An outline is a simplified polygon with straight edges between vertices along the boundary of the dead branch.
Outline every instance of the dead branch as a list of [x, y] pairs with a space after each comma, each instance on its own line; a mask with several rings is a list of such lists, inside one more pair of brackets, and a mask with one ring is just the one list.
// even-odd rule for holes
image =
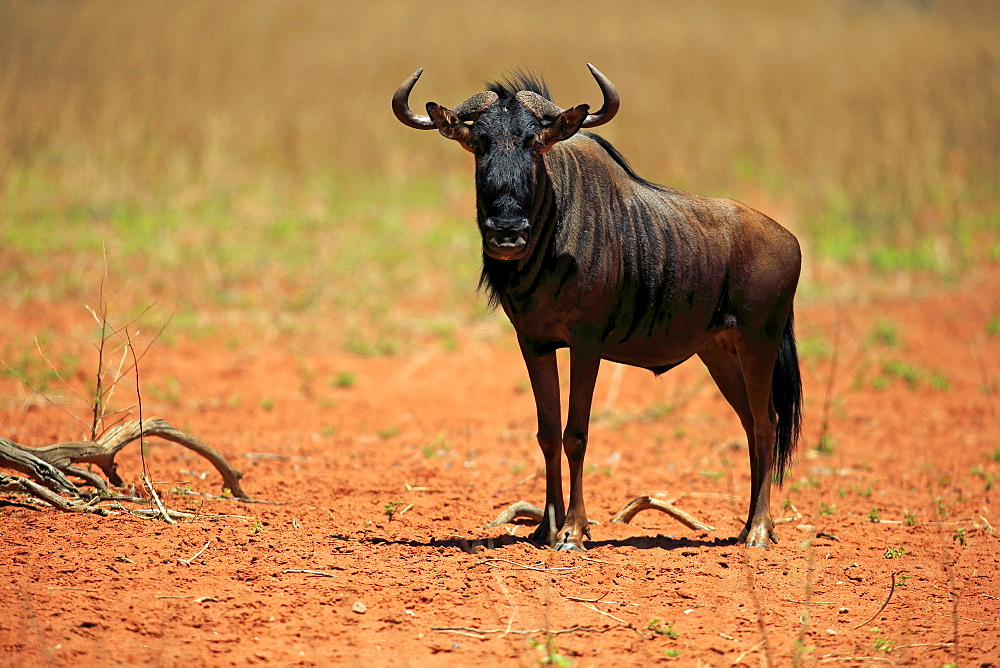
[[611, 523], [628, 523], [635, 515], [644, 510], [655, 509], [665, 513], [686, 526], [692, 529], [709, 532], [715, 532], [714, 527], [698, 520], [686, 512], [671, 504], [673, 500], [665, 501], [653, 498], [647, 495], [642, 495], [634, 499], [618, 512], [612, 519]]
[[543, 510], [537, 507], [524, 501], [519, 501], [506, 509], [494, 520], [485, 526], [491, 528], [503, 525], [521, 517], [533, 519], [540, 522], [544, 515]]
[[94, 486], [101, 492], [107, 492], [109, 486], [95, 474], [73, 465], [81, 462], [97, 465], [113, 486], [121, 486], [123, 481], [118, 474], [115, 458], [119, 451], [130, 443], [143, 437], [155, 436], [184, 446], [208, 460], [223, 477], [222, 487], [241, 500], [251, 500], [239, 483], [243, 474], [231, 465], [218, 451], [194, 437], [176, 429], [162, 418], [153, 417], [142, 420], [126, 422], [106, 432], [96, 441], [65, 442], [41, 447], [24, 446], [9, 439], [0, 437], [0, 467], [11, 469], [28, 477], [11, 476], [0, 474], [0, 490], [21, 492], [37, 498], [61, 510], [107, 513], [107, 510], [85, 503], [89, 495], [78, 488], [67, 476], [79, 478]]
[[46, 502], [60, 510], [71, 512], [89, 512], [104, 515], [108, 514], [108, 510], [70, 499], [66, 499], [45, 487], [23, 477], [0, 474], [0, 491], [24, 493]]
[[[28, 447], [0, 437], [0, 463], [26, 474], [45, 484], [45, 477], [34, 475], [34, 467], [18, 467], [19, 462], [36, 460], [62, 471], [72, 469], [71, 465], [77, 463], [92, 463], [99, 467], [112, 485], [119, 486], [124, 483], [117, 473], [117, 464], [113, 459], [123, 447], [143, 436], [155, 436], [187, 447], [208, 460], [223, 477], [223, 488], [228, 488], [236, 498], [249, 498], [240, 485], [242, 473], [229, 464], [227, 460], [213, 448], [192, 436], [176, 429], [162, 418], [152, 417], [139, 422], [132, 421], [119, 425], [105, 433], [96, 441], [68, 442], [39, 447]], [[63, 476], [61, 480], [63, 492], [79, 491]], [[8, 460], [10, 451], [15, 455]]]
[[77, 495], [79, 490], [73, 485], [57, 467], [40, 458], [24, 447], [7, 438], [0, 438], [0, 463], [5, 467], [19, 472], [31, 478], [53, 492]]

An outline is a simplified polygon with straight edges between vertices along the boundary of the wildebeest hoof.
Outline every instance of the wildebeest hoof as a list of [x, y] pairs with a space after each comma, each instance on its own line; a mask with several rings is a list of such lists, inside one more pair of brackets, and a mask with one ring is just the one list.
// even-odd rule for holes
[[764, 528], [757, 528], [755, 529], [745, 530], [740, 534], [739, 541], [744, 543], [746, 547], [761, 547], [767, 549], [771, 548], [773, 544], [779, 543], [772, 530], [768, 530]]
[[564, 531], [562, 539], [554, 547], [555, 550], [560, 551], [586, 551], [586, 549], [582, 543], [582, 539], [573, 538], [569, 531]]

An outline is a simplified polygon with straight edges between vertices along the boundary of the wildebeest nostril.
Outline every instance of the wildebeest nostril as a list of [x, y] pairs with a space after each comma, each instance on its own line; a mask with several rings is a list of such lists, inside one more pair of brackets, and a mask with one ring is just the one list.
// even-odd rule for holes
[[529, 228], [529, 222], [527, 218], [518, 217], [510, 218], [492, 217], [485, 220], [485, 226], [492, 230], [507, 232], [518, 232]]

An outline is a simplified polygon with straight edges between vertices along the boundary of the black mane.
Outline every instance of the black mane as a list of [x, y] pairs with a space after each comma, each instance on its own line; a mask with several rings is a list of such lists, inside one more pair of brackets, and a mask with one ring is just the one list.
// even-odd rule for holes
[[551, 101], [551, 94], [545, 81], [541, 76], [531, 72], [518, 70], [506, 75], [502, 79], [486, 83], [487, 90], [494, 92], [502, 99], [512, 99], [517, 92], [522, 91], [534, 92], [547, 100]]
[[649, 181], [639, 176], [631, 166], [626, 158], [606, 139], [598, 135], [588, 132], [583, 132], [582, 134], [597, 142], [609, 155], [628, 175], [631, 179], [641, 185], [660, 191], [666, 191], [667, 189], [660, 185]]

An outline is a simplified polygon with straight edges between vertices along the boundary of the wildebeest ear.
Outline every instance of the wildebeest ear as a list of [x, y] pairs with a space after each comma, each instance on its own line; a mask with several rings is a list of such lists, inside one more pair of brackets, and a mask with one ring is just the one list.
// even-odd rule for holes
[[449, 109], [433, 102], [428, 102], [426, 108], [429, 116], [442, 136], [457, 141], [470, 151], [471, 133], [468, 126], [453, 112]]
[[581, 104], [562, 113], [554, 119], [550, 125], [544, 128], [538, 137], [542, 152], [547, 151], [554, 144], [572, 137], [579, 129], [588, 116], [589, 106], [585, 104]]

